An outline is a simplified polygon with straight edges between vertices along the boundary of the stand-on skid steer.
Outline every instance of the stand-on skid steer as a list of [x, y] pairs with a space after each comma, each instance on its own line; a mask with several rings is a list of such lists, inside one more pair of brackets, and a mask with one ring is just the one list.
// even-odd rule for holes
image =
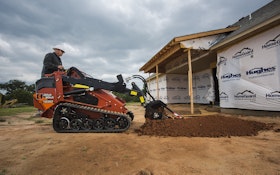
[[[42, 112], [41, 117], [53, 118], [53, 127], [56, 132], [122, 132], [128, 129], [134, 117], [133, 113], [125, 107], [125, 103], [126, 102], [112, 94], [112, 92], [124, 93], [128, 93], [133, 96], [138, 96], [141, 103], [145, 108], [145, 117], [151, 119], [162, 119], [167, 117], [165, 114], [164, 109], [170, 110], [175, 116], [179, 116], [168, 108], [166, 104], [159, 100], [155, 100], [149, 93], [145, 79], [141, 76], [137, 75], [132, 76], [131, 78], [140, 78], [144, 83], [144, 91], [140, 90], [138, 86], [133, 82], [131, 83], [132, 89], [126, 88], [122, 75], [117, 75], [118, 82], [112, 83], [93, 78], [74, 67], [72, 67], [66, 71], [57, 71], [51, 74], [46, 74], [46, 76], [36, 81], [36, 88], [33, 97], [34, 107], [38, 108]], [[152, 101], [147, 104], [146, 97], [147, 94], [152, 97]]]

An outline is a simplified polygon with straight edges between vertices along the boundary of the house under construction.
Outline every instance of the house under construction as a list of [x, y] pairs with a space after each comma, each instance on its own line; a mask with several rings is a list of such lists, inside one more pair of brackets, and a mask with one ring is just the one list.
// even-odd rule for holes
[[148, 73], [152, 73], [148, 80], [148, 84], [151, 92], [156, 98], [168, 103], [190, 103], [193, 107], [193, 103], [206, 104], [212, 103], [219, 104], [221, 108], [231, 108], [276, 111], [280, 111], [280, 0], [274, 0], [251, 14], [242, 18], [235, 23], [225, 28], [192, 34], [174, 38], [168, 43], [145, 64], [139, 70]]

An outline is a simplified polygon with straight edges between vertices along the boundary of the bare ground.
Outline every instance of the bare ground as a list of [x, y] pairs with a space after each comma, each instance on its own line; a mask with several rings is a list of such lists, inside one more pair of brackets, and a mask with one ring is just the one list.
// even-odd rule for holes
[[[35, 114], [27, 113], [5, 118], [7, 122], [0, 122], [0, 174], [49, 174], [70, 175], [81, 174], [128, 175], [132, 174], [139, 175], [150, 175], [215, 174], [280, 174], [280, 116], [276, 117], [264, 116], [260, 117], [250, 116], [236, 116], [214, 113], [210, 113], [197, 117], [185, 118], [187, 126], [179, 127], [179, 124], [175, 122], [176, 127], [168, 131], [171, 125], [154, 124], [153, 128], [158, 127], [161, 134], [164, 129], [168, 133], [177, 130], [187, 129], [189, 125], [196, 126], [198, 129], [191, 132], [202, 131], [208, 129], [206, 133], [212, 133], [212, 135], [192, 135], [187, 132], [183, 135], [168, 135], [158, 136], [159, 134], [139, 133], [139, 130], [149, 129], [144, 127], [144, 109], [140, 106], [128, 106], [135, 115], [135, 118], [129, 130], [124, 133], [112, 133], [108, 134], [102, 133], [90, 133], [74, 134], [70, 133], [60, 134], [53, 131], [50, 119], [38, 118], [30, 117]], [[224, 117], [231, 120], [226, 123], [233, 123], [232, 118], [238, 119], [238, 123], [234, 127], [249, 123], [253, 127], [260, 124], [261, 128], [257, 130], [255, 134], [236, 136], [233, 134], [225, 134], [217, 137], [214, 133], [222, 131], [212, 132], [221, 126], [228, 129], [234, 126], [225, 126], [225, 122], [217, 125], [213, 128], [211, 124], [217, 124], [216, 117]], [[185, 114], [186, 105], [171, 105], [172, 110]], [[197, 121], [196, 118], [203, 120], [196, 124], [190, 120]], [[241, 130], [238, 126], [234, 131]], [[223, 132], [228, 132], [228, 130], [223, 130]]]

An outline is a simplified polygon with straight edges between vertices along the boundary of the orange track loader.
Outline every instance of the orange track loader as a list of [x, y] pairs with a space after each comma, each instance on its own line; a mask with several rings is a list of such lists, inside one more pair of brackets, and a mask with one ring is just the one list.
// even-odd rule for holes
[[131, 78], [140, 78], [144, 83], [145, 91], [152, 97], [153, 101], [146, 103], [146, 96], [133, 81], [131, 84], [133, 89], [126, 88], [122, 75], [117, 75], [118, 82], [112, 83], [93, 78], [74, 67], [72, 67], [66, 71], [57, 71], [42, 78], [36, 81], [36, 88], [33, 97], [34, 107], [35, 107], [42, 111], [41, 117], [53, 118], [53, 127], [56, 132], [122, 132], [128, 129], [134, 117], [133, 113], [125, 107], [125, 101], [112, 94], [112, 92], [127, 93], [134, 96], [138, 96], [141, 103], [146, 109], [145, 117], [152, 119], [160, 119], [164, 118], [164, 108], [176, 115], [173, 111], [167, 108], [166, 104], [159, 100], [155, 100], [148, 91], [146, 82], [143, 77], [136, 75]]

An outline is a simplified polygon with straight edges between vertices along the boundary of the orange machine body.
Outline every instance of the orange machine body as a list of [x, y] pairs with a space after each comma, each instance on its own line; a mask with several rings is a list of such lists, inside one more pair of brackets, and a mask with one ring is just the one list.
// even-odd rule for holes
[[[107, 90], [102, 89], [88, 90], [90, 89], [76, 88], [74, 86], [75, 84], [63, 81], [63, 76], [67, 76], [65, 72], [58, 71], [48, 75], [42, 78], [36, 82], [36, 91], [33, 95], [34, 108], [35, 107], [42, 111], [41, 117], [52, 118], [55, 109], [57, 105], [63, 102], [67, 102], [90, 107], [97, 108], [103, 110], [122, 113], [126, 114], [128, 111], [125, 106], [125, 101], [117, 97]], [[72, 76], [78, 79], [82, 78], [77, 76]], [[89, 115], [93, 115], [92, 113]], [[98, 115], [98, 113], [95, 114]]]

